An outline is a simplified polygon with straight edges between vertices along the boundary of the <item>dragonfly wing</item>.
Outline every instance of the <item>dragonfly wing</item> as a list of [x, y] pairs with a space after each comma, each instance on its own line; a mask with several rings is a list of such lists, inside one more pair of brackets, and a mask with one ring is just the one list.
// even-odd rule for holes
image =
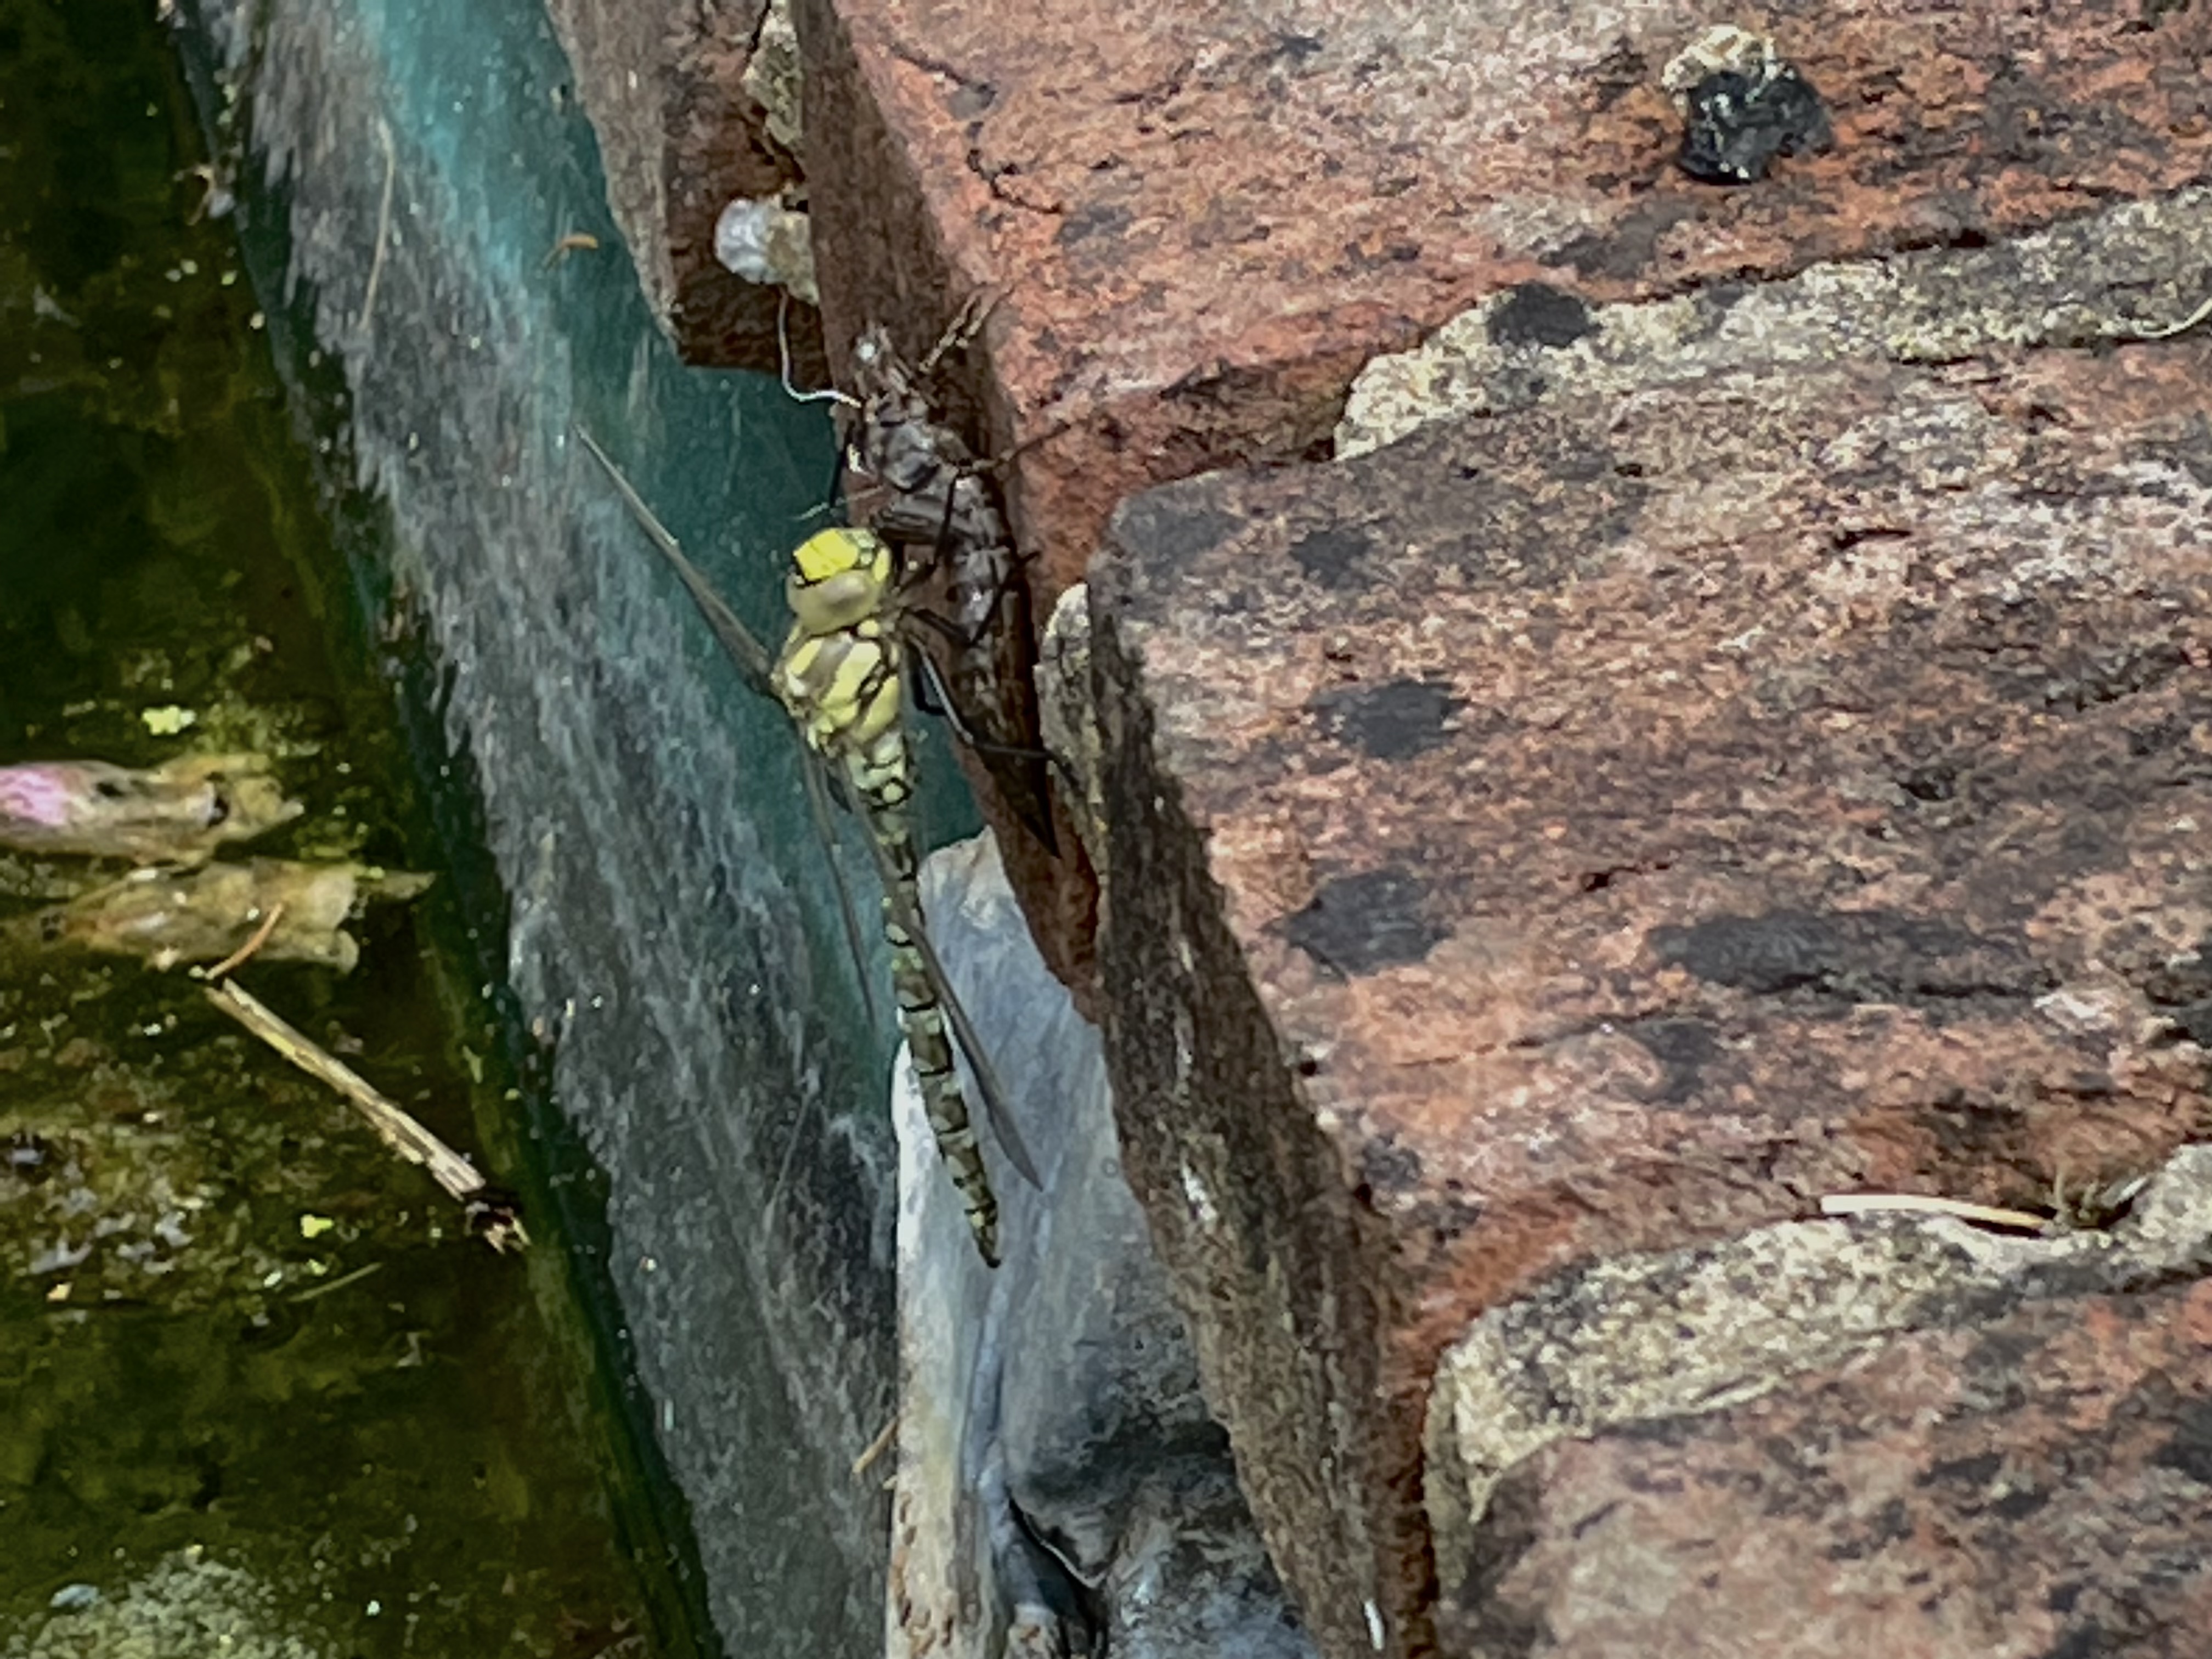
[[1006, 1097], [981, 1039], [946, 974], [918, 910], [907, 900], [884, 854], [870, 837], [894, 920], [913, 941], [961, 1048], [969, 1058], [992, 1129], [1010, 1164], [1031, 1186], [1042, 1188], [1042, 1179], [1016, 1124]]
[[576, 437], [606, 473], [620, 497], [659, 551], [672, 567], [720, 643], [752, 690], [774, 699], [771, 655], [715, 591], [601, 446], [581, 424], [571, 424]]
[[872, 971], [866, 952], [863, 933], [856, 908], [839, 859], [830, 800], [821, 763], [811, 753], [805, 757], [803, 769], [809, 812], [830, 871], [847, 945], [861, 988], [865, 1006], [871, 1023], [877, 1016]]

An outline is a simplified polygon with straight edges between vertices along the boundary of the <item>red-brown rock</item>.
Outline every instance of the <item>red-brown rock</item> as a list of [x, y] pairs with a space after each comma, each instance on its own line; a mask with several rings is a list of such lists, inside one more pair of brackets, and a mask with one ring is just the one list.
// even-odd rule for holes
[[1433, 428], [1338, 465], [1200, 478], [1134, 498], [1118, 515], [1091, 592], [1109, 874], [1100, 951], [1109, 1049], [1132, 1176], [1197, 1330], [1210, 1398], [1231, 1431], [1253, 1505], [1326, 1653], [1424, 1651], [1432, 1638], [1419, 1425], [1437, 1358], [1474, 1316], [1574, 1261], [1678, 1245], [1811, 1212], [1822, 1194], [1893, 1188], [2017, 1206], [2139, 1170], [2212, 1128], [2203, 1043], [2212, 1034], [2212, 430], [2203, 415], [2212, 348], [2178, 343], [1918, 371], [1878, 363], [1787, 366]]
[[[777, 319], [782, 290], [744, 282], [722, 268], [714, 255], [714, 228], [723, 207], [733, 198], [772, 196], [799, 183], [798, 160], [773, 139], [743, 78], [769, 0], [703, 0], [681, 7], [624, 6], [603, 0], [548, 0], [548, 10], [572, 64], [599, 137], [611, 210], [635, 259], [647, 302], [687, 362], [774, 372], [778, 368]], [[811, 308], [793, 301], [794, 318], [788, 330], [797, 374], [817, 380], [825, 372]], [[549, 257], [605, 257], [608, 250], [549, 251]]]
[[2005, 3], [1936, 14], [1900, 0], [1850, 0], [1775, 26], [1775, 45], [1826, 97], [1836, 135], [1828, 152], [1790, 160], [1748, 190], [1698, 185], [1674, 167], [1682, 126], [1659, 76], [1717, 16], [1687, 0], [1623, 9], [1589, 3], [1433, 6], [1425, 0], [1336, 0], [1291, 19], [1218, 0], [1165, 9], [1053, 0], [1011, 10], [942, 0], [797, 0], [808, 78], [808, 158], [828, 325], [838, 352], [866, 320], [890, 321], [917, 351], [969, 291], [1002, 295], [984, 374], [992, 434], [1006, 442], [1073, 426], [1021, 458], [1017, 495], [1048, 600], [1081, 572], [1107, 511], [1129, 489], [1229, 460], [1289, 457], [1318, 441], [1355, 366], [1511, 283], [1543, 276], [1600, 301], [1637, 297], [1921, 245], [1983, 242], [2078, 213], [2087, 201], [2151, 194], [2203, 178], [2212, 158], [2212, 88], [2201, 72], [2212, 21], [2191, 9], [2136, 21], [2098, 3]]
[[[1220, 465], [1322, 454], [1352, 374], [1374, 353], [1401, 349], [1488, 295], [1538, 279], [1595, 301], [1643, 298], [1930, 244], [1978, 246], [2109, 203], [2203, 179], [2212, 159], [2212, 87], [2202, 72], [2212, 18], [2197, 9], [2118, 12], [2101, 3], [2005, 3], [1935, 13], [1900, 0], [1858, 0], [1768, 20], [1778, 48], [1826, 98], [1834, 143], [1741, 190], [1695, 182], [1674, 165], [1683, 131], [1661, 72], [1713, 22], [1729, 20], [1686, 0], [1637, 7], [1337, 0], [1291, 16], [1212, 0], [1163, 9], [1060, 0], [1011, 9], [928, 0], [794, 0], [808, 82], [807, 167], [831, 361], [872, 320], [918, 356], [966, 296], [990, 289], [1000, 301], [983, 341], [954, 367], [950, 398], [972, 439], [1002, 456], [1018, 535], [1031, 555], [1036, 617], [1082, 573], [1113, 505], [1133, 490]], [[1090, 902], [1081, 866], [1047, 861], [983, 790], [1026, 907], [1056, 971], [1088, 992]]]
[[1471, 1659], [1767, 1659], [1777, 1655], [1881, 1654], [1898, 1659], [2198, 1659], [2212, 1643], [2212, 1572], [2204, 1512], [2212, 1500], [2212, 1285], [2201, 1282], [2135, 1296], [2091, 1295], [2030, 1304], [1984, 1322], [1904, 1335], [1849, 1365], [1799, 1378], [1786, 1394], [1721, 1412], [1642, 1421], [1544, 1449], [1500, 1483], [1476, 1542], [1485, 1566], [1448, 1600], [1449, 1650]]

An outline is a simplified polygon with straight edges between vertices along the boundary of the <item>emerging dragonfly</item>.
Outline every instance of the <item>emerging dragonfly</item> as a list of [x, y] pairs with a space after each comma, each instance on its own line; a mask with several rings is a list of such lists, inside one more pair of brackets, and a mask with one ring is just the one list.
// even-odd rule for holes
[[848, 450], [858, 472], [886, 492], [870, 516], [874, 531], [901, 547], [928, 549], [924, 568], [943, 570], [950, 616], [921, 613], [949, 647], [947, 713], [1012, 809], [1049, 853], [1056, 853], [1049, 800], [1048, 757], [1039, 746], [1027, 586], [1005, 513], [967, 447], [942, 419], [921, 387], [944, 356], [976, 337], [991, 302], [969, 302], [916, 369], [900, 358], [884, 326], [873, 323], [861, 331], [852, 349], [854, 428]]
[[[916, 783], [914, 757], [902, 723], [907, 650], [900, 636], [898, 584], [890, 546], [868, 530], [832, 528], [811, 536], [793, 554], [785, 587], [793, 621], [782, 648], [773, 659], [714, 590], [595, 440], [579, 426], [576, 437], [605, 471], [631, 514], [677, 574], [723, 648], [751, 688], [782, 704], [819, 764], [806, 768], [810, 804], [825, 841], [830, 833], [822, 766], [862, 816], [883, 890], [881, 926], [890, 955], [896, 998], [930, 1123], [984, 1261], [998, 1265], [998, 1209], [953, 1056], [947, 1022], [967, 1055], [994, 1133], [1014, 1168], [1034, 1185], [1039, 1180], [981, 1046], [925, 931], [917, 889], [918, 851], [908, 809]], [[860, 960], [857, 921], [841, 882], [838, 893], [849, 945]]]

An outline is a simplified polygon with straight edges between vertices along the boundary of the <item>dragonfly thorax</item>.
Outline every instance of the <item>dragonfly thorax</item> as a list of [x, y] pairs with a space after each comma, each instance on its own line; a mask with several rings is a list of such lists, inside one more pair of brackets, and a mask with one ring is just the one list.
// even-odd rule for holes
[[817, 635], [837, 633], [882, 613], [889, 601], [895, 568], [890, 546], [869, 531], [840, 528], [818, 532], [794, 551], [786, 584], [786, 599], [800, 631]]

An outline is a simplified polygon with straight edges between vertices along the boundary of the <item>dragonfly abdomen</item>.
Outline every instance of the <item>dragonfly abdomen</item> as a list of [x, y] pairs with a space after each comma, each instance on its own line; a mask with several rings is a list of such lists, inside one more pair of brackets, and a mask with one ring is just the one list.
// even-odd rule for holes
[[836, 769], [862, 814], [877, 848], [885, 886], [882, 928], [890, 951], [899, 1015], [937, 1146], [960, 1197], [980, 1251], [988, 1264], [997, 1266], [997, 1206], [957, 1068], [946, 1019], [923, 951], [900, 917], [920, 918], [917, 850], [908, 811], [915, 790], [915, 762], [901, 722], [903, 690], [902, 647], [884, 613], [892, 604], [888, 550], [868, 532], [830, 531], [810, 538], [795, 556], [787, 590], [795, 620], [773, 675], [776, 692], [810, 744]]
[[952, 1181], [979, 1250], [988, 1265], [998, 1266], [997, 1202], [980, 1150], [977, 1133], [956, 1069], [953, 1050], [944, 1013], [930, 983], [922, 957], [902, 927], [890, 915], [887, 906], [884, 931], [890, 950], [895, 994], [925, 1109], [937, 1146]]

